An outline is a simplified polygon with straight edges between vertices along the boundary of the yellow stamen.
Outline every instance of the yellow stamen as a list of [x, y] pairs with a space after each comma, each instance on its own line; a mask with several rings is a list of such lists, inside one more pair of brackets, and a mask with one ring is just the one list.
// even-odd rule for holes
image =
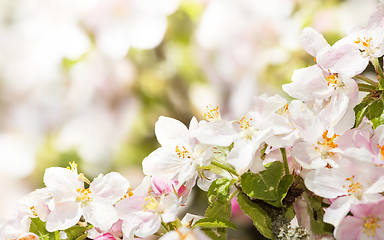
[[323, 142], [318, 142], [318, 144], [329, 148], [332, 149], [337, 148], [335, 147], [339, 147], [337, 146], [339, 145], [334, 142], [335, 138], [336, 138], [340, 135], [335, 134], [330, 138], [326, 135], [328, 135], [328, 130], [327, 130], [322, 134]]
[[180, 148], [179, 146], [176, 146], [176, 154], [177, 154], [179, 158], [191, 158], [191, 154], [190, 153], [184, 146]]
[[31, 205], [30, 210], [34, 218], [37, 217], [38, 217], [35, 207], [36, 206], [32, 206]]
[[338, 84], [338, 75], [337, 73], [333, 74], [330, 73], [330, 75], [326, 77], [327, 85], [330, 86], [330, 84], [334, 84], [332, 85], [334, 86]]
[[384, 145], [380, 146], [381, 145], [377, 144], [378, 148], [380, 149], [381, 159], [384, 160]]
[[380, 225], [377, 223], [380, 219], [378, 217], [374, 217], [371, 215], [367, 216], [369, 217], [364, 217], [363, 220], [364, 221], [363, 228], [363, 232], [367, 234], [368, 238], [371, 234], [373, 238], [375, 236], [375, 232], [376, 228], [380, 228]]
[[221, 116], [219, 111], [219, 107], [213, 108], [211, 105], [206, 107], [207, 109], [207, 113], [203, 113], [204, 117], [206, 121], [221, 120]]
[[155, 197], [146, 197], [145, 199], [146, 203], [143, 207], [143, 211], [147, 211], [148, 210], [153, 211], [157, 210], [157, 209], [159, 205], [159, 203]]
[[[350, 181], [352, 183], [348, 185], [348, 190], [346, 191], [350, 194], [357, 194], [356, 198], [357, 197], [360, 198], [363, 192], [361, 184], [359, 182], [355, 181], [355, 176], [353, 175], [354, 176], [345, 179], [346, 181]], [[343, 184], [343, 188], [346, 188], [345, 184], [344, 186]]]
[[289, 115], [289, 106], [290, 105], [286, 104], [280, 109], [278, 109], [278, 114], [281, 115]]
[[68, 169], [72, 171], [77, 173], [77, 169], [78, 165], [73, 161], [74, 162], [69, 162], [70, 167], [69, 165], [67, 168]]
[[238, 120], [238, 121], [236, 122], [240, 124], [240, 128], [244, 129], [244, 130], [249, 128], [250, 126], [250, 121], [254, 120], [251, 118], [250, 117], [249, 121], [247, 120], [245, 116], [244, 117]]
[[81, 188], [79, 188], [76, 190], [79, 195], [78, 195], [76, 200], [79, 201], [83, 202], [87, 202], [91, 200], [91, 195], [90, 197], [91, 191], [88, 187], [88, 189]]

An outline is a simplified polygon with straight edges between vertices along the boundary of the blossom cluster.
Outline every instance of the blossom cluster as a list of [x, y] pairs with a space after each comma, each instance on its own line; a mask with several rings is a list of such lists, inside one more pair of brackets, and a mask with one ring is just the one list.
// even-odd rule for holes
[[[20, 200], [20, 209], [15, 218], [0, 223], [0, 239], [85, 239], [124, 239], [145, 238], [156, 234], [161, 240], [180, 239], [222, 239], [226, 237], [226, 228], [236, 228], [230, 220], [232, 200], [235, 196], [239, 206], [253, 221], [259, 232], [270, 239], [280, 236], [273, 227], [282, 217], [289, 223], [296, 224], [314, 238], [329, 237], [333, 235], [336, 239], [384, 239], [384, 101], [383, 97], [384, 77], [380, 59], [384, 54], [384, 4], [380, 3], [366, 26], [355, 29], [349, 34], [331, 46], [319, 32], [311, 28], [305, 28], [300, 37], [303, 48], [314, 58], [314, 65], [293, 71], [292, 82], [282, 86], [283, 90], [295, 100], [289, 101], [279, 95], [271, 96], [263, 95], [255, 97], [252, 109], [236, 120], [223, 120], [218, 107], [208, 106], [202, 121], [193, 116], [188, 127], [176, 119], [161, 116], [155, 124], [155, 133], [160, 146], [142, 161], [143, 171], [146, 176], [138, 187], [132, 189], [128, 180], [116, 172], [101, 174], [92, 181], [79, 172], [74, 162], [67, 168], [52, 167], [46, 170], [44, 176], [45, 188], [36, 190]], [[186, 214], [181, 221], [178, 214], [185, 208], [195, 185], [207, 192], [209, 205], [204, 216]], [[375, 70], [377, 78], [373, 80], [363, 75], [370, 63]], [[294, 214], [289, 214], [289, 209], [293, 209]]]

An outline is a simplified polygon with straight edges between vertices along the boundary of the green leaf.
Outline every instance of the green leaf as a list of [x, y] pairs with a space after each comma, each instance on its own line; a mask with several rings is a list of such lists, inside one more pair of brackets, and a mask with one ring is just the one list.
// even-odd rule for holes
[[219, 178], [212, 183], [208, 191], [208, 199], [209, 203], [212, 203], [218, 199], [220, 200], [224, 200], [229, 197], [229, 192], [231, 184], [230, 180], [223, 178]]
[[80, 238], [78, 237], [81, 237], [89, 227], [83, 227], [78, 225], [74, 225], [76, 226], [73, 226], [64, 231], [67, 234], [68, 240], [76, 240]]
[[368, 103], [364, 102], [362, 102], [354, 107], [355, 115], [355, 123], [354, 127], [360, 126], [359, 125], [365, 116], [367, 115], [368, 111]]
[[[231, 213], [231, 203], [229, 198], [230, 192], [231, 181], [225, 178], [221, 178], [214, 181], [211, 185], [208, 191], [208, 199], [209, 205], [205, 212], [205, 217], [209, 218], [213, 218], [225, 220], [229, 220]], [[218, 240], [225, 240], [227, 231], [225, 227], [219, 227], [215, 228], [203, 229], [206, 234], [213, 239]]]
[[29, 231], [39, 236], [39, 239], [44, 240], [53, 240], [60, 239], [59, 235], [58, 237], [59, 232], [58, 231], [54, 232], [48, 232], [46, 229], [46, 223], [42, 221], [38, 218], [31, 218], [31, 222]]
[[231, 228], [236, 229], [236, 225], [231, 222], [225, 219], [219, 218], [205, 218], [198, 220], [194, 225], [193, 227], [198, 226], [202, 228]]
[[220, 228], [214, 229], [206, 228], [201, 230], [209, 237], [214, 240], [226, 240], [226, 235], [227, 233], [226, 228]]
[[265, 237], [269, 239], [273, 239], [274, 237], [273, 233], [272, 232], [272, 218], [257, 204], [251, 201], [245, 194], [241, 193], [240, 192], [237, 196], [237, 201], [242, 211], [252, 219], [254, 225], [261, 234]]
[[294, 180], [294, 179], [293, 175], [289, 174], [285, 175], [284, 175], [280, 181], [278, 187], [278, 197], [279, 195], [281, 200], [284, 199], [288, 191]]
[[286, 195], [290, 187], [293, 182], [293, 176], [289, 174], [285, 175], [284, 174], [283, 164], [278, 161], [271, 163], [265, 170], [255, 174], [248, 172], [241, 176], [241, 185], [243, 192], [249, 196], [249, 197], [262, 200], [274, 206], [278, 207], [282, 207], [282, 201]]
[[379, 98], [370, 104], [368, 108], [368, 112], [367, 116], [369, 120], [371, 120], [373, 119], [381, 116], [383, 112], [384, 106], [383, 101]]
[[303, 195], [305, 198], [307, 202], [308, 209], [308, 213], [310, 217], [311, 230], [316, 234], [320, 234], [333, 233], [333, 226], [329, 224], [324, 222], [323, 219], [324, 212], [322, 204], [322, 199], [318, 197], [314, 196], [308, 196], [307, 194], [303, 193]]
[[384, 111], [379, 117], [371, 119], [371, 121], [373, 125], [374, 128], [376, 128], [381, 125], [384, 124]]

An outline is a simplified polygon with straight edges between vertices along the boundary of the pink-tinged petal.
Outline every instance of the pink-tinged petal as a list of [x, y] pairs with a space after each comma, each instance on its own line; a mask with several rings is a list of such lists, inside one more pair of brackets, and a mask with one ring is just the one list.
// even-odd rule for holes
[[305, 141], [313, 143], [317, 142], [319, 138], [324, 132], [324, 128], [319, 118], [315, 117], [314, 113], [302, 102], [297, 100], [293, 100], [289, 106], [289, 119], [291, 123], [294, 127], [298, 129], [300, 134]]
[[381, 200], [377, 201], [379, 202], [365, 203], [361, 203], [352, 205], [350, 210], [352, 214], [356, 217], [363, 218], [368, 216], [371, 214], [378, 217], [380, 216], [384, 217], [384, 197], [381, 196]]
[[46, 225], [46, 229], [51, 232], [53, 232], [59, 230], [64, 230], [75, 225], [79, 221], [81, 216], [82, 216], [82, 212], [80, 204], [75, 201], [66, 201], [68, 202], [64, 202], [56, 203], [54, 208], [50, 213], [47, 219]]
[[183, 158], [179, 158], [176, 154], [176, 149], [160, 147], [154, 151], [145, 158], [142, 163], [144, 175], [160, 175], [172, 179], [189, 160]]
[[110, 233], [106, 233], [102, 235], [95, 238], [95, 240], [116, 240], [116, 238]]
[[130, 186], [129, 181], [120, 174], [116, 172], [111, 172], [104, 176], [100, 175], [95, 179], [93, 181], [90, 186], [91, 194], [93, 200], [104, 204], [108, 204], [112, 205], [124, 196]]
[[117, 212], [120, 219], [127, 218], [131, 213], [143, 211], [145, 202], [145, 196], [138, 196], [134, 195], [130, 197], [129, 198], [122, 200], [117, 203], [115, 207]]
[[70, 170], [65, 168], [55, 167], [47, 168], [44, 175], [44, 182], [47, 187], [54, 197], [55, 201], [76, 201], [77, 193], [76, 189], [83, 187], [83, 182], [78, 178], [78, 174]]
[[323, 218], [324, 221], [333, 225], [337, 228], [339, 224], [342, 220], [348, 213], [354, 201], [354, 199], [350, 197], [346, 196], [344, 197], [340, 197], [333, 201], [331, 205], [327, 208]]
[[152, 179], [152, 185], [151, 183], [152, 190], [155, 195], [160, 196], [163, 194], [172, 194], [176, 191], [176, 187], [178, 184], [178, 182], [176, 181], [171, 180], [167, 178], [158, 176], [153, 176]]
[[155, 125], [155, 132], [158, 142], [164, 147], [169, 147], [173, 148], [177, 146], [188, 146], [189, 144], [189, 132], [186, 126], [181, 122], [175, 119], [167, 117], [161, 116], [158, 120]]
[[358, 240], [358, 237], [363, 229], [363, 223], [361, 219], [355, 217], [349, 216], [347, 216], [341, 221], [339, 225], [335, 230], [335, 238], [339, 240]]
[[313, 170], [306, 175], [304, 181], [305, 179], [305, 184], [309, 190], [315, 193], [316, 195], [327, 198], [336, 198], [336, 197], [348, 194], [348, 189], [343, 187], [346, 183], [346, 178], [350, 177], [348, 172], [344, 172], [350, 169], [332, 169], [325, 168]]
[[273, 114], [274, 114], [280, 109], [287, 103], [287, 100], [282, 97], [278, 95], [270, 96], [265, 95], [267, 94], [262, 94], [264, 95], [254, 97], [254, 106], [251, 112], [249, 113], [256, 112], [264, 117], [267, 117]]
[[338, 137], [337, 142], [339, 148], [343, 150], [347, 149], [348, 148], [362, 148], [368, 150], [366, 151], [371, 151], [370, 141], [369, 140], [369, 136], [365, 136], [365, 133], [360, 129], [355, 128], [353, 129], [347, 130], [344, 134]]
[[135, 236], [136, 235], [139, 237], [147, 237], [157, 232], [161, 225], [161, 220], [160, 216], [157, 216], [152, 213], [148, 212], [142, 212], [144, 213], [140, 213], [141, 224], [135, 232]]
[[201, 121], [198, 129], [191, 131], [191, 137], [196, 137], [200, 142], [205, 144], [222, 146], [227, 147], [233, 142], [237, 135], [237, 133], [230, 122], [222, 120], [220, 121], [215, 121], [211, 122]]
[[305, 27], [300, 37], [300, 40], [305, 50], [310, 54], [315, 57], [321, 49], [325, 48], [330, 46], [325, 39], [322, 34], [309, 27]]
[[321, 100], [330, 97], [334, 90], [331, 86], [328, 86], [325, 80], [323, 71], [318, 65], [314, 65], [309, 67], [295, 70], [292, 76], [292, 83], [284, 84], [282, 87], [285, 92], [292, 97], [298, 99], [302, 101], [313, 101], [317, 99]]
[[105, 232], [109, 230], [112, 226], [115, 223], [120, 219], [117, 217], [117, 213], [115, 209], [112, 205], [106, 205], [101, 203], [91, 202], [88, 205], [83, 208], [83, 215], [86, 221], [92, 224], [93, 226], [98, 228]]
[[[330, 102], [324, 107], [318, 115], [321, 121], [327, 126], [334, 128], [337, 126], [339, 127], [337, 134], [343, 133], [347, 130], [353, 127], [354, 121], [351, 121], [350, 116], [345, 119], [350, 121], [343, 122], [341, 121], [347, 112], [351, 109], [349, 105], [350, 103], [350, 98], [344, 94], [340, 93], [331, 98]], [[351, 119], [354, 120], [354, 113]], [[341, 126], [339, 124], [340, 122]], [[353, 108], [352, 111], [353, 113]]]
[[308, 169], [316, 169], [325, 167], [327, 164], [323, 159], [322, 161], [321, 155], [315, 148], [312, 144], [305, 142], [302, 142], [295, 144], [292, 149], [291, 154], [295, 159], [303, 168]]
[[359, 49], [354, 46], [350, 44], [344, 44], [337, 48], [329, 48], [326, 52], [322, 51], [317, 57], [317, 61], [319, 65], [323, 67], [324, 69], [328, 69], [332, 72], [336, 72], [340, 74], [348, 77], [352, 77], [363, 72], [367, 66], [369, 62], [369, 58], [363, 57]]

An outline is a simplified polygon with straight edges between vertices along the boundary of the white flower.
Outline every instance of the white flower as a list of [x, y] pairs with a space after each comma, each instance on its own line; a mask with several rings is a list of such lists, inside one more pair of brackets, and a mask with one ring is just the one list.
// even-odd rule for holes
[[306, 175], [304, 181], [308, 189], [316, 194], [316, 195], [327, 198], [336, 198], [326, 210], [324, 217], [324, 221], [332, 224], [336, 227], [349, 211], [352, 204], [356, 204], [365, 201], [375, 201], [382, 198], [380, 193], [384, 191], [384, 168], [376, 166], [374, 164], [349, 157], [344, 157], [338, 161], [339, 168], [330, 169], [326, 168], [317, 169], [310, 172]]
[[55, 204], [48, 217], [46, 227], [48, 231], [64, 230], [74, 225], [79, 221], [82, 214], [86, 221], [106, 232], [118, 219], [116, 211], [112, 205], [122, 198], [129, 188], [129, 182], [118, 173], [114, 172], [109, 173], [104, 176], [101, 174], [91, 183], [89, 188], [84, 189], [84, 176], [74, 171], [63, 168], [53, 167], [46, 170], [44, 177], [44, 181], [48, 189], [52, 194]]
[[188, 130], [184, 124], [177, 120], [163, 116], [156, 122], [155, 129], [156, 136], [161, 146], [143, 160], [143, 172], [147, 175], [157, 175], [164, 176], [170, 179], [176, 178], [180, 185], [196, 176], [198, 167], [209, 165], [213, 154], [212, 147], [198, 142], [196, 139], [190, 136], [190, 132], [193, 128], [194, 125], [197, 126], [197, 120], [193, 117], [190, 124], [190, 130]]

